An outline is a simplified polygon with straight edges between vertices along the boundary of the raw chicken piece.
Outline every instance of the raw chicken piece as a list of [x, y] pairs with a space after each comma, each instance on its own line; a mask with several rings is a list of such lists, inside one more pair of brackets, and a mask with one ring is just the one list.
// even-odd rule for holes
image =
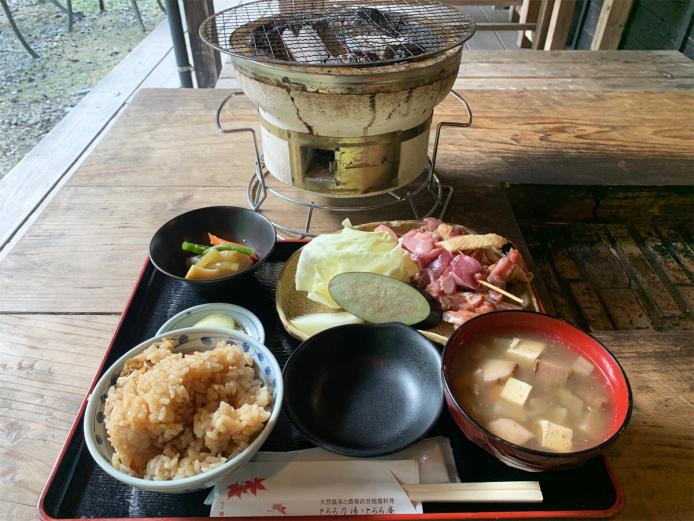
[[[421, 270], [427, 267], [434, 261], [444, 252], [449, 253], [444, 250], [440, 248], [435, 248], [427, 252], [419, 255], [413, 255], [413, 259], [417, 262]], [[450, 263], [450, 260], [447, 262]]]
[[394, 230], [387, 226], [382, 224], [381, 224], [374, 228], [374, 232], [384, 232], [388, 234], [388, 235], [396, 241], [398, 240], [398, 236]]
[[447, 240], [453, 237], [466, 234], [464, 230], [461, 226], [452, 224], [442, 223], [437, 227], [437, 233], [441, 240]]
[[490, 272], [487, 278], [487, 281], [502, 289], [504, 289], [508, 280], [513, 272], [515, 267], [521, 268], [521, 271], [524, 271], [523, 262], [519, 252], [514, 247], [509, 252], [496, 263], [490, 267]]
[[460, 253], [453, 258], [446, 273], [452, 273], [457, 284], [471, 289], [475, 289], [479, 288], [479, 283], [474, 276], [484, 273], [484, 269], [478, 261], [472, 257]]
[[410, 252], [416, 255], [420, 255], [428, 252], [434, 249], [434, 239], [429, 235], [425, 233], [414, 230], [407, 233], [403, 236], [403, 246]]
[[444, 249], [432, 250], [439, 252], [437, 256], [429, 266], [430, 268], [430, 275], [432, 280], [438, 278], [443, 275], [453, 259], [451, 253]]
[[424, 225], [423, 227], [425, 231], [429, 231], [431, 232], [437, 230], [438, 226], [444, 223], [443, 222], [443, 221], [433, 217], [427, 217], [423, 219]]
[[453, 324], [455, 328], [459, 327], [468, 320], [478, 315], [474, 312], [462, 310], [456, 310], [452, 311], [448, 311], [444, 312], [443, 317], [443, 321]]

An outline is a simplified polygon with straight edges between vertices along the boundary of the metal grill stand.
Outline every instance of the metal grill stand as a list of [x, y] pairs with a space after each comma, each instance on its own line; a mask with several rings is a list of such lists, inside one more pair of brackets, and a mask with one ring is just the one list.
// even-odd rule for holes
[[[435, 170], [441, 131], [445, 127], [455, 127], [462, 128], [472, 126], [472, 112], [465, 98], [454, 90], [449, 93], [464, 105], [468, 118], [466, 122], [456, 122], [444, 121], [437, 124], [432, 155], [427, 161], [425, 169], [419, 177], [407, 186], [400, 187], [382, 194], [363, 198], [351, 198], [347, 201], [353, 204], [339, 204], [346, 199], [333, 198], [336, 202], [324, 203], [316, 202], [316, 198], [321, 195], [300, 191], [295, 194], [289, 195], [278, 188], [268, 186], [266, 179], [269, 173], [264, 164], [255, 130], [249, 127], [230, 129], [223, 128], [221, 124], [221, 114], [228, 101], [245, 93], [237, 91], [230, 94], [221, 103], [216, 112], [216, 125], [219, 132], [229, 134], [246, 132], [251, 134], [256, 158], [255, 171], [249, 180], [247, 192], [247, 201], [253, 211], [260, 212], [262, 205], [269, 195], [275, 196], [289, 203], [306, 208], [306, 218], [303, 230], [299, 230], [271, 220], [278, 231], [301, 237], [316, 237], [310, 230], [314, 211], [324, 211], [334, 213], [351, 213], [380, 210], [398, 205], [408, 204], [412, 212], [413, 218], [417, 220], [435, 215], [439, 218], [443, 218], [453, 193], [453, 187], [442, 182]], [[428, 195], [433, 201], [425, 212], [419, 211], [414, 200], [421, 194]]]

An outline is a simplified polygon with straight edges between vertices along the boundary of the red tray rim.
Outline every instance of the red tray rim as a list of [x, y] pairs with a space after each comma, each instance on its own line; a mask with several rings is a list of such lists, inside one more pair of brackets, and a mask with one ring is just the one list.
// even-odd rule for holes
[[[602, 457], [616, 495], [615, 503], [609, 508], [604, 510], [568, 510], [546, 511], [512, 511], [437, 513], [343, 516], [330, 516], [331, 519], [345, 520], [357, 517], [366, 521], [448, 520], [459, 519], [496, 519], [500, 518], [515, 519], [584, 518], [609, 518], [617, 514], [623, 507], [623, 497], [621, 487], [606, 455], [603, 452]], [[134, 286], [120, 316], [118, 323], [93, 379], [76, 415], [65, 441], [39, 497], [37, 508], [38, 518], [43, 521], [82, 521], [83, 518], [54, 518], [47, 513], [44, 506], [46, 497], [71, 441], [81, 424], [80, 420], [86, 407], [88, 399], [92, 392], [106, 363], [122, 325], [126, 313], [130, 307], [144, 275], [150, 264], [148, 257], [141, 267]], [[139, 521], [199, 521], [213, 519], [209, 517], [194, 516], [196, 517], [159, 517], [135, 518]], [[270, 521], [278, 518], [270, 516], [260, 517], [220, 517], [214, 519], [227, 519], [231, 521]], [[293, 521], [314, 521], [321, 516], [285, 516], [281, 518]], [[89, 518], [95, 521], [123, 521], [133, 518]], [[308, 243], [307, 239], [277, 240], [281, 243]], [[544, 312], [544, 307], [538, 297], [535, 287], [530, 285], [542, 312]]]

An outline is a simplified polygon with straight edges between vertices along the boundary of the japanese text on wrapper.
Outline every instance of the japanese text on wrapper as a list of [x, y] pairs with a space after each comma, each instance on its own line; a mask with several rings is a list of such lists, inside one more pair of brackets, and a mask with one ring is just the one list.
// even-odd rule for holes
[[320, 503], [320, 515], [332, 516], [351, 515], [394, 514], [395, 497], [351, 497], [349, 498], [321, 498]]

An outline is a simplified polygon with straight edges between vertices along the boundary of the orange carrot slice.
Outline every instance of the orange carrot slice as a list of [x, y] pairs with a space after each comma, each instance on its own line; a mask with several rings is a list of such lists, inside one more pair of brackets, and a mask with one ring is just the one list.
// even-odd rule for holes
[[[208, 232], [208, 235], [211, 245], [214, 246], [222, 244], [230, 244], [244, 247], [245, 245], [224, 239], [212, 234]], [[254, 255], [250, 255], [251, 259], [255, 261], [258, 258]]]

